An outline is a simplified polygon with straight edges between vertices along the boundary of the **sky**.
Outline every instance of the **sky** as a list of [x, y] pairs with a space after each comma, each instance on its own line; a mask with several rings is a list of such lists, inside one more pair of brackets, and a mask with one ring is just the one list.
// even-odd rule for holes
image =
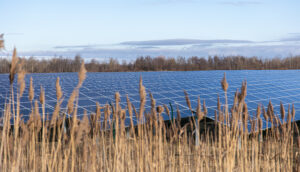
[[20, 56], [50, 57], [57, 56], [74, 57], [77, 53], [86, 58], [104, 59], [110, 57], [122, 59], [131, 59], [142, 55], [174, 57], [179, 56], [201, 56], [205, 57], [216, 55], [224, 56], [231, 55], [236, 55], [266, 57], [284, 57], [294, 55], [300, 55], [300, 0], [294, 0], [125, 0], [25, 0], [0, 0], [0, 33], [4, 33], [6, 50], [2, 51], [2, 56], [11, 52], [13, 47], [17, 47]]

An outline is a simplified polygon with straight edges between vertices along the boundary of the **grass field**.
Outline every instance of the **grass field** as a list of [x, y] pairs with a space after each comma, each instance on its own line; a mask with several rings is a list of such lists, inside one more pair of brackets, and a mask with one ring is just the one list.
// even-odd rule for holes
[[[247, 95], [247, 83], [243, 82], [240, 91], [235, 94], [233, 107], [228, 107], [227, 100], [227, 90], [230, 86], [226, 80], [226, 76], [220, 81], [226, 98], [225, 102], [218, 101], [218, 109], [215, 114], [214, 130], [202, 130], [207, 112], [205, 104], [198, 99], [198, 107], [191, 107], [189, 95], [185, 92], [187, 104], [191, 111], [192, 116], [187, 124], [181, 125], [180, 108], [176, 111], [177, 117], [166, 124], [161, 115], [164, 111], [170, 116], [170, 111], [166, 105], [157, 105], [154, 98], [150, 95], [151, 99], [151, 112], [145, 112], [146, 92], [141, 78], [139, 85], [140, 101], [139, 111], [132, 105], [127, 97], [127, 109], [122, 109], [120, 105], [120, 96], [118, 91], [115, 95], [115, 101], [113, 105], [97, 106], [96, 112], [92, 114], [85, 114], [82, 120], [77, 120], [77, 107], [79, 90], [86, 77], [86, 70], [83, 62], [78, 73], [78, 82], [69, 99], [67, 112], [61, 113], [62, 91], [58, 77], [56, 84], [57, 104], [50, 120], [46, 120], [45, 105], [45, 94], [42, 88], [40, 93], [35, 93], [33, 87], [34, 81], [30, 80], [29, 98], [32, 103], [32, 111], [29, 119], [26, 123], [21, 120], [20, 107], [20, 100], [25, 88], [24, 78], [26, 73], [22, 67], [22, 61], [17, 60], [16, 49], [13, 54], [10, 70], [10, 81], [11, 85], [10, 98], [5, 107], [1, 121], [2, 125], [0, 136], [0, 165], [1, 171], [241, 171], [300, 171], [300, 141], [299, 130], [294, 120], [296, 113], [293, 104], [286, 110], [282, 105], [280, 117], [274, 114], [274, 110], [271, 101], [267, 108], [258, 106], [255, 119], [249, 116], [245, 99]], [[262, 131], [263, 119], [271, 123], [270, 130]], [[127, 127], [124, 122], [126, 114], [131, 118], [131, 124]], [[12, 85], [16, 75], [19, 88], [14, 90]], [[132, 119], [134, 115], [138, 117], [139, 121], [138, 125], [134, 126]], [[38, 113], [40, 106], [43, 110], [42, 114]], [[104, 117], [104, 121], [100, 122], [100, 117]], [[252, 129], [248, 131], [248, 122]], [[66, 119], [66, 113], [71, 117]]]

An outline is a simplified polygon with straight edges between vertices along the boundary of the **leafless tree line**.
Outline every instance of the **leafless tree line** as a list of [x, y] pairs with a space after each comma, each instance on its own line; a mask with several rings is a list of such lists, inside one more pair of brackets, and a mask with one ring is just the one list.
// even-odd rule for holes
[[[206, 70], [264, 70], [295, 69], [300, 69], [300, 56], [294, 56], [283, 58], [261, 58], [255, 57], [231, 56], [221, 57], [217, 56], [205, 58], [196, 56], [187, 58], [183, 57], [179, 57], [175, 58], [171, 57], [153, 57], [148, 56], [144, 57], [139, 57], [130, 63], [125, 61], [119, 62], [116, 58], [111, 58], [107, 61], [104, 62], [93, 59], [86, 63], [86, 69], [90, 72], [115, 72], [138, 71], [183, 71]], [[32, 73], [42, 73], [65, 72], [76, 72], [80, 66], [82, 59], [78, 54], [75, 58], [55, 57], [51, 59], [38, 59], [33, 57], [29, 58], [22, 58], [21, 60], [26, 71]], [[5, 58], [0, 58], [0, 73], [9, 73], [10, 60]]]

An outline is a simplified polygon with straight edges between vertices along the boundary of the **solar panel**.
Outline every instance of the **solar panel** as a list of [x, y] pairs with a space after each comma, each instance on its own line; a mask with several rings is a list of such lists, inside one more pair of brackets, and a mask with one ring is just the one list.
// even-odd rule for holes
[[[250, 116], [255, 116], [257, 105], [262, 103], [266, 108], [271, 99], [276, 114], [280, 114], [280, 101], [287, 108], [288, 104], [295, 104], [296, 111], [300, 109], [300, 70], [278, 70], [274, 71], [266, 70], [262, 71], [250, 70], [252, 71], [207, 71], [173, 72], [132, 72], [110, 73], [88, 73], [85, 82], [80, 90], [78, 112], [78, 116], [81, 118], [85, 110], [89, 114], [95, 111], [97, 101], [102, 105], [109, 103], [114, 102], [114, 95], [117, 90], [121, 95], [121, 107], [126, 108], [126, 94], [128, 94], [129, 98], [138, 111], [139, 109], [139, 77], [143, 76], [143, 82], [147, 92], [151, 92], [156, 100], [157, 105], [168, 104], [173, 105], [174, 110], [178, 106], [181, 112], [182, 117], [192, 116], [186, 104], [183, 90], [187, 91], [191, 100], [192, 107], [196, 108], [198, 95], [202, 101], [205, 100], [208, 111], [208, 117], [214, 119], [214, 112], [217, 108], [217, 96], [219, 95], [223, 105], [225, 102], [224, 93], [221, 87], [220, 81], [222, 80], [224, 72], [226, 72], [227, 80], [229, 84], [228, 93], [228, 101], [229, 107], [233, 104], [233, 100], [235, 91], [240, 88], [243, 80], [247, 80], [247, 93], [246, 102], [248, 106]], [[26, 75], [26, 88], [21, 101], [21, 111], [24, 115], [24, 119], [27, 119], [30, 113], [31, 105], [28, 99], [29, 77], [33, 77], [35, 93], [35, 99], [37, 99], [39, 94], [41, 85], [44, 86], [46, 99], [46, 113], [51, 115], [54, 110], [56, 102], [56, 95], [55, 86], [56, 78], [60, 76], [60, 82], [64, 95], [64, 100], [61, 107], [66, 108], [68, 99], [78, 81], [77, 73], [53, 73], [49, 74], [30, 74]], [[9, 82], [7, 74], [0, 74], [0, 115], [3, 114], [4, 105], [7, 100], [9, 92]], [[146, 110], [150, 110], [150, 99], [148, 95], [147, 99]], [[162, 114], [165, 120], [169, 119], [168, 115]], [[13, 86], [16, 90], [17, 86], [16, 80]], [[298, 121], [300, 117], [296, 115]]]

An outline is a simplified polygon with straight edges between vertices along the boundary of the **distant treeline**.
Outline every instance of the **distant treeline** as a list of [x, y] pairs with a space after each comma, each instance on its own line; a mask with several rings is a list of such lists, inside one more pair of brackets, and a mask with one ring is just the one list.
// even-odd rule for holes
[[[300, 56], [295, 56], [283, 58], [270, 58], [272, 59], [255, 57], [233, 56], [220, 57], [216, 56], [207, 58], [201, 57], [192, 57], [188, 58], [182, 57], [173, 58], [159, 57], [151, 57], [147, 56], [145, 57], [139, 57], [135, 60], [131, 62], [125, 62], [127, 61], [120, 62], [116, 59], [112, 58], [105, 62], [101, 62], [93, 59], [86, 63], [86, 69], [90, 72], [115, 72], [138, 71], [183, 71], [206, 70], [263, 70], [272, 69], [276, 70], [281, 69], [300, 69]], [[49, 59], [37, 59], [33, 57], [29, 58], [23, 58], [22, 61], [24, 67], [27, 72], [34, 73], [42, 73], [65, 72], [76, 72], [80, 68], [80, 64], [82, 60], [81, 56], [77, 56], [73, 59], [61, 57]], [[0, 73], [8, 73], [9, 71], [10, 61], [5, 58], [0, 58]]]

